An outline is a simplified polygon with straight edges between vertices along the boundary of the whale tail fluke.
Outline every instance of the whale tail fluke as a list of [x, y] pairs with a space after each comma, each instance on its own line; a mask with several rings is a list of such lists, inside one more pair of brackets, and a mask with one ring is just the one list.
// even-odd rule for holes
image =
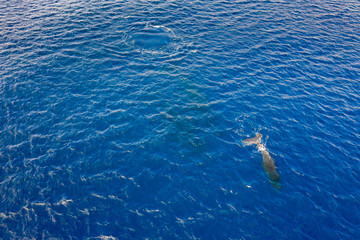
[[243, 143], [248, 144], [254, 144], [259, 145], [261, 141], [262, 135], [261, 133], [257, 133], [255, 137], [246, 139], [242, 141]]

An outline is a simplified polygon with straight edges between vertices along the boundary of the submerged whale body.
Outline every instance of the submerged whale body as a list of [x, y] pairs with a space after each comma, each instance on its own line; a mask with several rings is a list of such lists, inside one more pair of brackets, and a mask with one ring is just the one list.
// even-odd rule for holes
[[270, 180], [272, 185], [276, 188], [280, 189], [280, 176], [278, 172], [277, 173], [277, 168], [275, 164], [275, 162], [266, 149], [261, 143], [262, 134], [261, 133], [257, 133], [255, 137], [243, 140], [243, 143], [248, 144], [256, 144], [259, 150], [262, 153], [263, 161], [262, 165]]

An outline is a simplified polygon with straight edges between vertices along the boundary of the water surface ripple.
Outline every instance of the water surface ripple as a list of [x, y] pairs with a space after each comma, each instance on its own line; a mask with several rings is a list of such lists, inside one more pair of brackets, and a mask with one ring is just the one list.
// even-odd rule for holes
[[[276, 0], [232, 1], [228, 0], [164, 1], [100, 1], [70, 0], [10, 1], [0, 0], [0, 239], [360, 239], [360, 80], [360, 2], [355, 0], [287, 1]], [[261, 131], [267, 149], [276, 161], [281, 178], [282, 189], [277, 190], [271, 186], [261, 166], [261, 155], [256, 148], [242, 145], [243, 139], [253, 136]]]

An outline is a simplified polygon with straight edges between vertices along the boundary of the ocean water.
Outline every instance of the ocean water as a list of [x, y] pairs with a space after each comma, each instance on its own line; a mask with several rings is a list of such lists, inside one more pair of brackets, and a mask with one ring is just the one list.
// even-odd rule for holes
[[[356, 0], [213, 0], [178, 1], [52, 0], [0, 0], [0, 239], [360, 239], [360, 2]], [[262, 143], [275, 161], [280, 175], [281, 189], [273, 188], [262, 165], [262, 154], [255, 146], [244, 145], [242, 141], [257, 133], [263, 133]]]

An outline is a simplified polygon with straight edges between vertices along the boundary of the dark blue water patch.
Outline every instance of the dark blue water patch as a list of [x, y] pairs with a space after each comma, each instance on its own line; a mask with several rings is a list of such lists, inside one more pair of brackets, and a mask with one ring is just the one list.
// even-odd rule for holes
[[[360, 9], [357, 1], [234, 1], [84, 1], [0, 1], [0, 239], [260, 239], [359, 239], [360, 205], [360, 158], [359, 151], [360, 93], [359, 89], [360, 69]], [[272, 187], [261, 165], [262, 156], [256, 146], [244, 146], [241, 141], [258, 133], [263, 133], [263, 144], [277, 164], [282, 186], [280, 192]]]
[[146, 27], [146, 28], [136, 32], [132, 35], [132, 39], [134, 42], [134, 44], [140, 47], [148, 49], [154, 49], [162, 47], [170, 43], [170, 42], [173, 38], [173, 34], [170, 30], [160, 26], [154, 26], [150, 27]]

